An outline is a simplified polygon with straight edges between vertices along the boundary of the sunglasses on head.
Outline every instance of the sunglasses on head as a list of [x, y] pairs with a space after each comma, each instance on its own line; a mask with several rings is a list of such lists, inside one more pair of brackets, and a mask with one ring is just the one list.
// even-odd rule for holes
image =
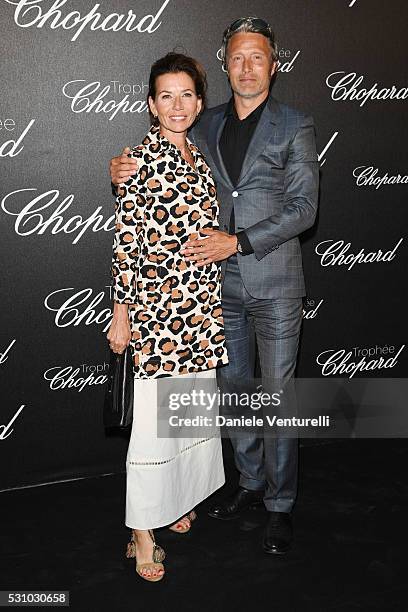
[[227, 34], [235, 31], [241, 27], [244, 24], [249, 22], [256, 28], [260, 30], [264, 30], [271, 33], [271, 28], [269, 24], [264, 20], [260, 18], [254, 17], [243, 17], [245, 18], [240, 18], [233, 22], [229, 27], [227, 31]]

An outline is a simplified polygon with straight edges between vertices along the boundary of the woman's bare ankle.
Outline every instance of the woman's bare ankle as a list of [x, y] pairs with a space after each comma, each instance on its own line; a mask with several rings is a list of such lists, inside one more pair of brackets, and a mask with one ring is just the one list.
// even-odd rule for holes
[[132, 529], [132, 532], [137, 542], [138, 541], [143, 541], [147, 540], [151, 541], [151, 536], [150, 538], [149, 530], [146, 530]]

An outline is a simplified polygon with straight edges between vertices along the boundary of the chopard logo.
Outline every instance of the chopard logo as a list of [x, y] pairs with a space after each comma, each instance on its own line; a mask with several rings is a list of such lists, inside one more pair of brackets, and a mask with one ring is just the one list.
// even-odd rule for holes
[[343, 374], [348, 374], [350, 379], [357, 373], [361, 372], [392, 368], [397, 365], [399, 356], [406, 345], [402, 345], [395, 355], [395, 347], [391, 346], [379, 347], [380, 346], [366, 348], [354, 347], [351, 349], [331, 349], [321, 352], [316, 359], [317, 364], [321, 366], [321, 372], [323, 376], [327, 376]]
[[374, 168], [373, 166], [359, 166], [353, 170], [353, 175], [356, 179], [356, 184], [358, 187], [367, 186], [373, 186], [377, 190], [385, 185], [400, 184], [408, 184], [408, 175], [402, 175], [398, 174], [389, 176], [387, 172], [381, 176], [377, 176], [379, 172], [378, 168]]
[[[135, 95], [134, 92], [140, 90], [140, 92], [145, 90], [146, 84], [125, 84], [118, 81], [111, 81], [110, 84], [102, 87], [100, 81], [87, 82], [81, 78], [67, 82], [62, 89], [63, 95], [71, 100], [71, 111], [77, 114], [82, 113], [102, 113], [110, 115], [109, 121], [113, 120], [116, 115], [120, 112], [125, 113], [142, 113], [147, 111], [148, 107], [147, 103], [144, 99], [132, 101], [129, 97], [130, 94]], [[113, 94], [124, 93], [123, 97], [118, 101], [112, 98]]]
[[54, 291], [47, 295], [44, 301], [45, 308], [55, 313], [54, 321], [56, 326], [60, 328], [65, 328], [71, 326], [78, 326], [82, 323], [87, 326], [94, 324], [99, 325], [104, 325], [102, 331], [108, 331], [113, 314], [111, 308], [101, 308], [101, 302], [105, 299], [106, 295], [104, 291], [98, 292], [95, 296], [93, 288], [86, 288], [76, 292], [74, 287], [69, 287]]
[[95, 4], [89, 12], [83, 15], [77, 10], [65, 13], [61, 10], [67, 4], [67, 0], [55, 0], [51, 6], [46, 6], [51, 4], [50, 0], [4, 0], [15, 7], [14, 14], [14, 23], [21, 28], [35, 27], [40, 29], [47, 25], [52, 31], [59, 28], [73, 31], [71, 42], [76, 41], [83, 31], [87, 28], [91, 31], [101, 30], [105, 32], [110, 31], [135, 32], [153, 34], [163, 23], [159, 20], [171, 0], [164, 0], [155, 15], [150, 14], [140, 17], [130, 10], [125, 14], [113, 13], [104, 16], [98, 11], [100, 4]]
[[[297, 60], [301, 53], [301, 51], [299, 48], [294, 54], [291, 49], [285, 49], [281, 48], [278, 52], [277, 70], [282, 73], [288, 73], [292, 71], [295, 65], [296, 60]], [[222, 48], [218, 49], [216, 56], [218, 60], [222, 61]], [[223, 65], [222, 70], [227, 73]]]
[[[18, 211], [13, 211], [10, 207], [8, 200], [17, 200], [17, 206], [21, 206], [23, 192], [38, 192], [34, 187], [12, 191], [1, 200], [1, 209], [9, 215], [16, 217], [14, 228], [17, 235], [24, 236], [34, 234], [43, 235], [48, 229], [51, 234], [65, 233], [75, 235], [72, 244], [76, 244], [88, 230], [95, 232], [102, 231], [110, 231], [114, 229], [114, 214], [105, 219], [101, 213], [104, 207], [100, 206], [87, 218], [83, 218], [81, 214], [69, 217], [63, 214], [70, 208], [75, 196], [71, 194], [66, 197], [52, 210], [59, 197], [59, 190], [51, 190], [43, 193], [33, 198]], [[48, 218], [43, 214], [44, 210], [49, 214]]]
[[364, 88], [358, 89], [364, 79], [363, 75], [359, 76], [355, 72], [345, 73], [345, 71], [337, 71], [330, 74], [326, 79], [326, 85], [332, 90], [331, 97], [333, 101], [355, 100], [360, 102], [359, 106], [362, 107], [368, 100], [405, 100], [408, 96], [408, 87], [397, 88], [394, 84], [393, 86], [380, 88], [377, 82], [368, 89]]
[[48, 369], [44, 372], [44, 379], [48, 381], [50, 389], [54, 391], [69, 389], [74, 389], [81, 393], [86, 386], [103, 385], [107, 379], [106, 373], [110, 367], [108, 363], [94, 365], [82, 364], [78, 367], [72, 366], [55, 366]]
[[348, 252], [351, 246], [350, 242], [346, 243], [342, 240], [335, 241], [333, 240], [326, 240], [317, 244], [315, 248], [315, 253], [320, 256], [320, 264], [324, 267], [336, 265], [345, 265], [349, 271], [357, 264], [364, 264], [382, 262], [390, 263], [396, 257], [396, 253], [403, 241], [402, 237], [392, 249], [384, 252], [380, 249], [374, 252], [365, 252], [363, 248], [356, 254]]

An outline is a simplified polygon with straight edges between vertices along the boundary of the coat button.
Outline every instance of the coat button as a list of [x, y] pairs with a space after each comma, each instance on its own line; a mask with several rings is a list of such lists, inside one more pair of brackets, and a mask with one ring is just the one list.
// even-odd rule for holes
[[233, 191], [232, 193], [232, 197], [236, 198], [239, 195], [237, 191]]

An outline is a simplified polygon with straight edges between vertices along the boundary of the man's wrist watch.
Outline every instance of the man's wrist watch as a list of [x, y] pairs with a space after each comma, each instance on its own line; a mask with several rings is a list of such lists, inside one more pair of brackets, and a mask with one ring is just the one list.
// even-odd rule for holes
[[246, 256], [250, 254], [254, 253], [254, 251], [245, 231], [240, 231], [235, 234], [237, 239], [237, 253], [239, 253], [243, 256]]

